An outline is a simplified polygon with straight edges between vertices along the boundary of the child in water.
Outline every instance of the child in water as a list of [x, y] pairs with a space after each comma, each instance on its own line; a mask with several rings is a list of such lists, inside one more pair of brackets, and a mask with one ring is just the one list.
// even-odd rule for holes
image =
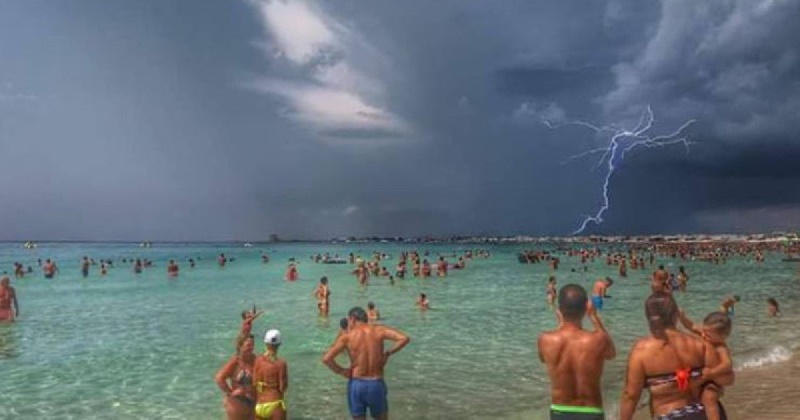
[[773, 298], [769, 298], [768, 300], [767, 298], [768, 308], [768, 312], [770, 317], [776, 317], [781, 315], [778, 302]]
[[713, 346], [719, 358], [719, 362], [716, 366], [704, 368], [702, 374], [703, 382], [701, 386], [701, 401], [705, 407], [708, 420], [727, 420], [726, 412], [720, 400], [724, 386], [733, 384], [734, 376], [731, 356], [726, 341], [732, 331], [732, 323], [730, 317], [722, 312], [713, 312], [706, 316], [702, 326], [695, 325], [686, 315], [683, 310], [679, 310], [679, 318], [683, 326], [693, 333], [701, 336]]

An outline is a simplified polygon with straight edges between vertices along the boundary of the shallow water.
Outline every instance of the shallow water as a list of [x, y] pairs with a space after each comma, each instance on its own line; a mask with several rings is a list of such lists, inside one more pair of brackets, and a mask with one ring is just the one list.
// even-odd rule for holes
[[[16, 260], [36, 268], [35, 275], [14, 281], [23, 311], [20, 321], [12, 326], [0, 326], [0, 418], [27, 418], [50, 417], [84, 419], [127, 418], [222, 419], [221, 395], [212, 380], [215, 371], [231, 356], [243, 309], [254, 304], [267, 311], [253, 326], [257, 335], [269, 328], [280, 328], [285, 340], [280, 352], [290, 365], [289, 412], [292, 419], [347, 419], [346, 383], [320, 363], [320, 358], [337, 334], [338, 320], [352, 306], [375, 301], [387, 322], [412, 336], [409, 347], [392, 358], [387, 373], [392, 417], [398, 419], [546, 418], [549, 390], [545, 371], [537, 359], [536, 340], [539, 333], [556, 325], [552, 312], [545, 302], [544, 285], [550, 272], [546, 265], [520, 265], [514, 255], [522, 246], [494, 247], [492, 259], [472, 261], [464, 271], [452, 271], [448, 279], [402, 280], [392, 287], [385, 278], [372, 278], [368, 289], [361, 289], [350, 274], [351, 265], [314, 265], [307, 257], [317, 252], [360, 253], [365, 256], [374, 250], [394, 254], [412, 247], [371, 244], [367, 245], [283, 244], [244, 248], [227, 245], [157, 245], [149, 249], [117, 244], [41, 244], [35, 251], [8, 244], [0, 246], [0, 266], [7, 268]], [[685, 265], [691, 277], [689, 293], [679, 296], [679, 302], [696, 321], [717, 308], [722, 295], [736, 293], [744, 299], [737, 308], [731, 345], [738, 367], [780, 362], [779, 345], [791, 355], [798, 343], [797, 316], [793, 303], [800, 295], [797, 267], [772, 254], [762, 266], [740, 259], [717, 266], [708, 263], [660, 260], [662, 264]], [[635, 338], [647, 334], [641, 305], [650, 287], [645, 272], [630, 271], [629, 278], [616, 281], [602, 315], [618, 346], [618, 359], [608, 364], [603, 380], [607, 410], [613, 414], [620, 390], [627, 353]], [[589, 288], [595, 276], [616, 276], [616, 269], [599, 260], [586, 273], [569, 271], [580, 262], [564, 258], [557, 275], [560, 285], [575, 281]], [[330, 321], [319, 319], [311, 293], [321, 275], [329, 276], [332, 291]], [[88, 280], [79, 277], [80, 256], [115, 259], [115, 268], [102, 278], [95, 267]], [[156, 265], [137, 276], [118, 259], [135, 256], [153, 259]], [[43, 279], [35, 259], [54, 258], [62, 270], [55, 280]], [[299, 258], [300, 280], [293, 284], [282, 280], [289, 257]], [[765, 299], [774, 296], [782, 303], [783, 319], [767, 318]], [[419, 292], [428, 293], [433, 309], [424, 315], [415, 309], [414, 301]], [[180, 277], [168, 280], [164, 269], [168, 258], [182, 260]], [[453, 244], [415, 248], [448, 254], [466, 246]], [[215, 257], [221, 252], [237, 260], [224, 268], [217, 267]], [[273, 259], [268, 265], [261, 264], [259, 253], [265, 249]], [[184, 260], [189, 257], [202, 258], [193, 271]], [[395, 259], [385, 264], [393, 272]]]

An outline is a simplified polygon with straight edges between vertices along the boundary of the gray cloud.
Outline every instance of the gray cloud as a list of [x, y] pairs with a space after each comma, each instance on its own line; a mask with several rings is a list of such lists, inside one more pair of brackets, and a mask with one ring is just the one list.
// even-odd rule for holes
[[[604, 143], [604, 138], [580, 127], [547, 128], [540, 119], [588, 120], [598, 124], [632, 125], [649, 103], [656, 114], [655, 132], [667, 132], [691, 117], [699, 120], [689, 131], [696, 144], [688, 157], [682, 148], [643, 149], [631, 154], [614, 177], [612, 207], [598, 233], [762, 229], [782, 225], [800, 203], [796, 188], [800, 107], [800, 52], [797, 43], [800, 5], [794, 0], [635, 1], [618, 0], [584, 3], [514, 0], [497, 4], [474, 0], [455, 2], [367, 2], [354, 0], [320, 3], [284, 0], [207, 2], [149, 0], [116, 5], [31, 0], [8, 4], [0, 18], [0, 80], [14, 89], [0, 87], [0, 187], [5, 194], [0, 213], [7, 227], [1, 239], [260, 239], [273, 232], [285, 236], [312, 237], [353, 234], [568, 233], [599, 204], [600, 174], [589, 159], [562, 163], [568, 157]], [[19, 95], [36, 96], [36, 101], [8, 100]], [[756, 217], [743, 225], [739, 213]]]

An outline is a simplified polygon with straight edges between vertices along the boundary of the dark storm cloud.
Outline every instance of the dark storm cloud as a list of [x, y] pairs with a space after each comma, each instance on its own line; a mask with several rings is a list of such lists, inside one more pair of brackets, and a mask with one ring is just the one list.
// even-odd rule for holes
[[116, 4], [35, 0], [7, 4], [0, 16], [0, 140], [4, 158], [0, 180], [4, 194], [2, 239], [260, 239], [272, 232], [291, 237], [388, 234], [503, 233], [564, 234], [599, 206], [602, 173], [590, 158], [564, 163], [565, 158], [608, 141], [581, 127], [546, 128], [540, 114], [632, 127], [647, 104], [656, 112], [655, 133], [667, 133], [691, 117], [699, 121], [688, 131], [695, 144], [689, 156], [680, 147], [636, 150], [612, 179], [612, 206], [598, 232], [769, 229], [800, 214], [800, 197], [792, 185], [798, 175], [800, 120], [800, 5], [794, 0], [762, 0], [553, 2], [549, 1], [369, 2], [354, 0], [319, 2], [268, 0], [202, 2], [153, 0]]

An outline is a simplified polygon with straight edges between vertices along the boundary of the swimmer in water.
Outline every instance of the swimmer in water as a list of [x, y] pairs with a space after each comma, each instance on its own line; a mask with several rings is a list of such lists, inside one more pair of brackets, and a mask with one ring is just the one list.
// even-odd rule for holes
[[172, 258], [168, 264], [167, 270], [168, 276], [173, 277], [177, 277], [179, 273], [179, 267]]
[[379, 310], [377, 310], [375, 305], [372, 301], [368, 303], [368, 308], [367, 312], [368, 320], [369, 323], [375, 323], [380, 320], [380, 314]]
[[702, 402], [705, 407], [708, 420], [728, 420], [725, 410], [719, 399], [722, 393], [723, 387], [733, 385], [735, 378], [731, 355], [726, 343], [727, 339], [731, 333], [732, 325], [730, 318], [723, 312], [711, 312], [704, 320], [703, 325], [696, 325], [688, 318], [683, 310], [679, 310], [678, 315], [681, 324], [689, 331], [704, 338], [706, 342], [712, 345], [719, 359], [719, 363], [711, 367], [707, 367], [702, 370], [703, 383], [700, 388]]
[[734, 316], [735, 310], [735, 306], [740, 300], [740, 296], [734, 295], [725, 298], [721, 304], [720, 308], [721, 312], [725, 313], [730, 317]]
[[89, 274], [90, 262], [87, 256], [84, 256], [81, 263], [81, 273], [84, 278], [87, 278]]
[[604, 298], [608, 298], [612, 297], [607, 294], [608, 289], [613, 285], [613, 280], [609, 277], [604, 277], [606, 278], [596, 281], [595, 286], [594, 284], [591, 300], [593, 305], [596, 310], [602, 310], [603, 308]]
[[10, 284], [10, 278], [6, 275], [0, 276], [0, 323], [7, 323], [14, 322], [19, 316], [19, 306], [15, 289]]
[[416, 306], [420, 308], [420, 310], [428, 310], [429, 308], [429, 302], [426, 294], [424, 293], [420, 293], [420, 295], [417, 300], [416, 302]]
[[329, 312], [329, 302], [330, 290], [328, 286], [328, 280], [326, 276], [323, 276], [320, 280], [320, 282], [315, 289], [313, 293], [317, 300], [317, 304], [320, 316], [327, 316]]
[[548, 304], [553, 307], [556, 300], [557, 292], [557, 282], [555, 276], [550, 276], [548, 281], [546, 293]]
[[777, 300], [773, 298], [769, 298], [768, 300], [767, 298], [768, 308], [768, 313], [770, 317], [776, 317], [781, 315], [781, 314]]
[[48, 279], [53, 279], [55, 275], [58, 270], [58, 268], [54, 262], [53, 262], [49, 259], [48, 258], [43, 266], [43, 269], [44, 277]]
[[225, 256], [222, 252], [218, 258], [218, 264], [220, 267], [224, 267], [225, 266], [227, 262], [227, 258]]

